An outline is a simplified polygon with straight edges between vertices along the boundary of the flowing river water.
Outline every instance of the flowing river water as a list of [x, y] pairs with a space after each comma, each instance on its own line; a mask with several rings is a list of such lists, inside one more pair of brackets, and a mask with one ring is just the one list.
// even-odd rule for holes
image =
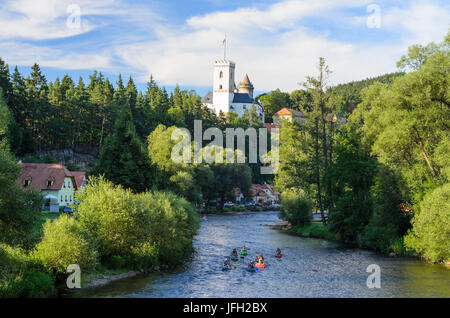
[[[350, 248], [336, 242], [310, 238], [303, 238], [267, 227], [278, 220], [278, 212], [257, 212], [255, 213], [237, 213], [221, 215], [209, 215], [207, 222], [202, 222], [200, 230], [194, 241], [194, 252], [190, 261], [174, 270], [163, 272], [158, 272], [117, 281], [104, 286], [88, 289], [84, 289], [71, 293], [70, 297], [450, 297], [450, 269], [444, 266], [428, 264], [417, 259], [406, 257], [390, 257], [369, 251]], [[221, 264], [225, 256], [229, 255], [233, 248], [238, 248], [243, 245], [248, 246], [248, 256], [235, 262], [236, 270], [221, 271]], [[366, 270], [370, 264], [378, 264], [381, 270], [381, 288], [368, 289], [366, 282], [369, 275]], [[262, 252], [266, 259], [267, 268], [253, 273], [245, 270], [248, 261]], [[277, 247], [282, 249], [283, 255], [282, 259], [275, 259], [274, 254]]]

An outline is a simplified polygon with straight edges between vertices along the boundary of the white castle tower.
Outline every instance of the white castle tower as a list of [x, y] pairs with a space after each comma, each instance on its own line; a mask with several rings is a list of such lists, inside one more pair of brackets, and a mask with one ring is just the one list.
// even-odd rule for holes
[[214, 62], [213, 83], [213, 97], [215, 112], [218, 113], [221, 111], [225, 113], [230, 111], [230, 106], [233, 101], [235, 89], [234, 74], [235, 76], [235, 63], [231, 61], [225, 60], [217, 60]]
[[213, 65], [214, 69], [213, 74], [213, 91], [206, 94], [202, 99], [202, 103], [213, 111], [218, 115], [221, 113], [235, 112], [240, 116], [242, 116], [246, 110], [250, 110], [254, 106], [259, 116], [260, 120], [264, 122], [264, 114], [261, 105], [253, 97], [254, 85], [250, 82], [247, 73], [237, 89], [235, 82], [235, 62], [224, 59], [214, 61]]

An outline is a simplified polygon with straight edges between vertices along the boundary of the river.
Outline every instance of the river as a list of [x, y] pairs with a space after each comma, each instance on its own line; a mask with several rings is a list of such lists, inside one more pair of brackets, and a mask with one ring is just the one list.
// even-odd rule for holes
[[[191, 260], [184, 265], [174, 270], [129, 278], [96, 288], [86, 289], [71, 293], [71, 297], [450, 297], [450, 270], [444, 266], [429, 264], [414, 258], [404, 257], [390, 257], [369, 251], [345, 247], [339, 243], [319, 239], [303, 238], [267, 227], [278, 220], [278, 212], [255, 212], [253, 213], [236, 213], [221, 215], [209, 215], [207, 222], [202, 222], [200, 230], [194, 241], [194, 252]], [[234, 247], [238, 248], [243, 245], [247, 245], [249, 255], [235, 263], [237, 269], [221, 271], [221, 263], [225, 256], [229, 255]], [[370, 264], [378, 264], [381, 270], [381, 288], [368, 289], [366, 283], [369, 274], [365, 271]], [[245, 268], [248, 260], [261, 252], [265, 255], [267, 268], [253, 273], [247, 272]], [[282, 259], [275, 259], [274, 254], [277, 247], [281, 248], [284, 255]]]

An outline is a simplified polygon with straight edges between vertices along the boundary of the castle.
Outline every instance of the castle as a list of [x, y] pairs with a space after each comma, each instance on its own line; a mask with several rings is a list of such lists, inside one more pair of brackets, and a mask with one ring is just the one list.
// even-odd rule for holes
[[264, 123], [264, 115], [263, 108], [260, 103], [253, 98], [254, 87], [246, 74], [244, 78], [237, 88], [235, 82], [235, 63], [225, 59], [223, 60], [217, 60], [214, 62], [213, 83], [213, 92], [208, 92], [202, 99], [202, 103], [218, 115], [221, 111], [222, 113], [235, 112], [241, 117], [246, 109], [250, 110], [254, 105], [260, 120]]

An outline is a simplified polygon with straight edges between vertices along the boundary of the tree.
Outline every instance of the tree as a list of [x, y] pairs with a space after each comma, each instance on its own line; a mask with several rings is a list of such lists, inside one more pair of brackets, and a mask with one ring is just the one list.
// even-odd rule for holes
[[403, 201], [401, 179], [394, 171], [383, 165], [379, 165], [377, 169], [377, 173], [374, 179], [373, 184], [370, 190], [371, 200], [373, 204], [373, 212], [369, 222], [364, 231], [363, 244], [367, 247], [387, 253], [391, 251], [394, 241], [404, 236], [410, 227], [410, 218], [408, 214], [402, 210]]
[[279, 164], [279, 168], [276, 175], [275, 184], [277, 189], [282, 192], [291, 188], [296, 188], [303, 189], [309, 196], [314, 197], [316, 196], [315, 188], [312, 187], [316, 176], [313, 163], [313, 138], [308, 134], [307, 127], [296, 122], [287, 122], [283, 122], [283, 127], [280, 131]]
[[307, 112], [311, 110], [312, 97], [310, 92], [306, 90], [300, 89], [291, 92], [290, 97], [290, 103], [293, 109], [295, 109], [303, 112]]
[[30, 246], [33, 242], [33, 226], [40, 216], [40, 208], [41, 200], [39, 195], [33, 192], [24, 192], [16, 182], [20, 175], [21, 169], [16, 160], [10, 152], [7, 138], [8, 134], [9, 123], [12, 118], [0, 94], [0, 240], [9, 244]]
[[427, 195], [420, 204], [419, 211], [416, 212], [412, 221], [413, 228], [405, 238], [405, 244], [408, 248], [412, 249], [421, 254], [426, 258], [435, 262], [450, 262], [450, 250], [448, 242], [450, 241], [450, 183], [446, 183]]
[[281, 109], [285, 107], [288, 108], [292, 105], [291, 104], [289, 93], [281, 92], [280, 89], [275, 89], [277, 90], [272, 91], [268, 94], [263, 95], [258, 99], [264, 106], [265, 121], [271, 123], [273, 120], [273, 115]]
[[397, 67], [401, 70], [405, 71], [409, 69], [410, 70], [417, 70], [425, 63], [428, 58], [435, 53], [438, 49], [437, 45], [433, 43], [429, 43], [429, 44], [425, 46], [419, 45], [413, 45], [408, 48], [408, 54], [401, 57], [401, 59], [397, 63]]
[[[313, 131], [315, 138], [316, 174], [317, 187], [319, 208], [322, 214], [322, 221], [325, 226], [326, 220], [323, 213], [322, 199], [322, 191], [321, 178], [319, 164], [319, 143], [321, 146], [322, 160], [324, 175], [327, 175], [329, 167], [329, 161], [331, 145], [330, 141], [331, 133], [332, 118], [335, 108], [333, 94], [333, 90], [327, 90], [328, 80], [331, 72], [325, 62], [324, 58], [320, 58], [318, 66], [318, 76], [314, 77], [308, 76], [304, 86], [308, 88], [312, 97], [311, 110], [309, 114], [310, 120], [314, 122]], [[331, 185], [327, 182], [325, 185], [325, 190], [327, 195], [326, 200], [328, 203], [328, 210], [331, 215], [334, 203], [332, 196]]]
[[282, 218], [286, 219], [288, 221], [293, 225], [297, 225], [302, 227], [306, 226], [310, 224], [312, 219], [312, 210], [313, 204], [312, 200], [308, 197], [304, 191], [300, 189], [291, 188], [283, 192], [281, 196], [282, 209], [280, 214]]
[[250, 196], [250, 192], [252, 184], [251, 181], [252, 181], [251, 170], [246, 164], [230, 163], [215, 163], [210, 166], [214, 175], [214, 188], [220, 201], [220, 210], [223, 211], [224, 204], [225, 202], [225, 198], [231, 193], [234, 188], [240, 188], [244, 195], [246, 197]]
[[338, 140], [338, 144], [335, 149], [336, 154], [334, 163], [330, 168], [326, 177], [332, 187], [333, 193], [336, 199], [334, 212], [329, 215], [329, 230], [338, 234], [344, 241], [352, 243], [356, 242], [360, 243], [360, 235], [369, 222], [372, 214], [372, 203], [370, 192], [377, 166], [376, 159], [370, 155], [370, 151], [361, 144], [360, 137], [355, 132], [344, 129]]
[[149, 159], [143, 145], [137, 135], [133, 122], [130, 109], [125, 106], [121, 111], [115, 125], [114, 131], [112, 135], [106, 139], [105, 144], [101, 152], [98, 169], [98, 173], [104, 174], [107, 179], [126, 188], [132, 189], [135, 192], [141, 192], [151, 188], [153, 181], [152, 177], [154, 173], [153, 169], [150, 165]]
[[364, 136], [364, 140], [378, 157], [380, 162], [395, 170], [399, 170], [409, 187], [411, 199], [416, 203], [420, 201], [426, 193], [445, 181], [444, 168], [435, 149], [440, 149], [441, 145], [446, 144], [449, 138], [450, 106], [450, 85], [448, 73], [450, 66], [450, 56], [448, 50], [439, 50], [434, 54], [428, 57], [426, 61], [417, 71], [411, 72], [395, 80], [391, 87], [378, 83], [365, 90], [363, 94], [364, 98], [360, 110], [350, 117], [349, 123], [360, 128]]

